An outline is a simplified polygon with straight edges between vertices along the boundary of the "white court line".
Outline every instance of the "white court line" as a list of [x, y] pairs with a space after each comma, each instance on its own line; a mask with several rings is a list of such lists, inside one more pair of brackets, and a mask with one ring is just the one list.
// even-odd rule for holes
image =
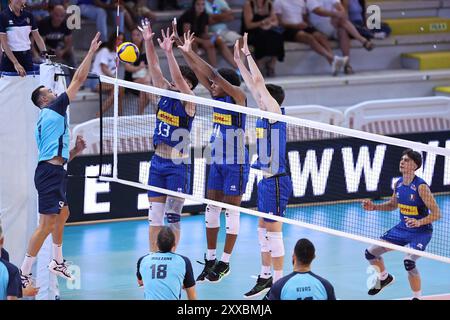
[[[450, 300], [450, 293], [445, 293], [447, 294], [442, 294], [430, 295], [422, 296], [420, 300]], [[406, 297], [408, 298], [404, 298], [394, 299], [395, 300], [410, 300], [413, 298], [411, 297]]]

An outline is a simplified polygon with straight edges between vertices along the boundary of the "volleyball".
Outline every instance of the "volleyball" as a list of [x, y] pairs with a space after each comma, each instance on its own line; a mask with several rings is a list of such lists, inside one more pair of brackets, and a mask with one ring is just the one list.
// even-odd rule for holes
[[134, 63], [137, 59], [139, 56], [139, 51], [138, 47], [134, 44], [130, 42], [124, 42], [118, 46], [117, 53], [118, 56], [121, 61], [127, 63]]

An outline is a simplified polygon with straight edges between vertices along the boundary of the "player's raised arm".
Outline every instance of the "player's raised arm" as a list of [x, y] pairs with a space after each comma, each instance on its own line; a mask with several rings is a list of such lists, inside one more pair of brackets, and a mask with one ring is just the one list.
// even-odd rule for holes
[[239, 40], [236, 40], [236, 42], [234, 48], [234, 60], [236, 63], [238, 67], [242, 77], [247, 87], [250, 91], [252, 95], [257, 102], [259, 107], [262, 109], [262, 106], [260, 106], [260, 97], [259, 93], [256, 89], [256, 87], [251, 74], [242, 61], [241, 56], [241, 50], [239, 46]]
[[167, 89], [170, 87], [170, 83], [164, 77], [160, 68], [159, 60], [157, 55], [155, 49], [153, 42], [154, 32], [153, 34], [151, 27], [150, 22], [147, 18], [142, 21], [142, 25], [138, 28], [142, 33], [144, 39], [149, 72], [150, 73], [153, 85], [158, 88]]
[[80, 65], [75, 73], [71, 82], [66, 92], [69, 99], [69, 101], [73, 101], [81, 86], [86, 80], [91, 67], [92, 60], [96, 52], [101, 45], [101, 41], [99, 41], [100, 33], [98, 32], [93, 39], [90, 46], [89, 50], [84, 59]]
[[420, 197], [430, 211], [429, 215], [422, 219], [406, 218], [406, 223], [408, 227], [418, 227], [429, 224], [435, 221], [440, 219], [441, 216], [440, 209], [436, 202], [434, 197], [431, 192], [429, 188], [426, 184], [421, 184], [418, 188], [418, 190]]

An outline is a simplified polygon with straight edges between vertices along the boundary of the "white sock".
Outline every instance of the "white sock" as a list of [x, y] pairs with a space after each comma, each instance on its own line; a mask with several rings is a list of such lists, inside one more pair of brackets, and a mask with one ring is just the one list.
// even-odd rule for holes
[[389, 274], [386, 269], [382, 272], [380, 273], [379, 274], [379, 279], [381, 280], [385, 280], [388, 276]]
[[261, 267], [260, 276], [262, 278], [267, 279], [271, 277], [272, 275], [271, 271], [271, 267], [270, 266], [266, 266], [262, 265]]
[[27, 275], [31, 274], [31, 270], [34, 263], [36, 259], [36, 257], [33, 257], [27, 254], [26, 254], [25, 258], [21, 267], [21, 270], [23, 275]]
[[274, 270], [273, 277], [273, 283], [274, 283], [278, 280], [283, 277], [283, 270]]
[[208, 249], [207, 252], [207, 260], [215, 260], [216, 258], [216, 249]]
[[413, 297], [418, 298], [418, 299], [421, 298], [422, 294], [421, 290], [413, 292]]
[[63, 263], [63, 261], [62, 244], [54, 244], [54, 242], [52, 246], [53, 252], [53, 259], [59, 264]]
[[230, 254], [223, 252], [221, 259], [222, 262], [229, 263], [231, 255], [232, 254]]

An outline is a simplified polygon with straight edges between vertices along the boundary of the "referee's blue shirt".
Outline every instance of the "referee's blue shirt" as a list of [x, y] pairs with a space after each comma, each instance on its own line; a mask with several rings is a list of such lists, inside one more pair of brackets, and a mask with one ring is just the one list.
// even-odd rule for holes
[[325, 279], [318, 276], [311, 272], [293, 272], [274, 283], [266, 298], [269, 300], [336, 300], [333, 286]]
[[22, 298], [22, 287], [19, 269], [15, 266], [2, 258], [0, 258], [0, 300], [6, 300], [8, 296], [13, 296], [18, 298]]
[[57, 156], [64, 158], [66, 162], [69, 158], [69, 128], [67, 116], [67, 108], [70, 103], [67, 94], [64, 92], [47, 106], [41, 109], [35, 132], [39, 155], [38, 160], [39, 162], [49, 160]]
[[144, 285], [144, 295], [146, 300], [177, 300], [181, 299], [181, 291], [183, 287], [186, 289], [193, 287], [195, 283], [192, 266], [190, 260], [183, 256], [170, 252], [165, 253], [158, 252], [152, 253], [140, 258], [137, 265], [137, 278], [143, 281]]

